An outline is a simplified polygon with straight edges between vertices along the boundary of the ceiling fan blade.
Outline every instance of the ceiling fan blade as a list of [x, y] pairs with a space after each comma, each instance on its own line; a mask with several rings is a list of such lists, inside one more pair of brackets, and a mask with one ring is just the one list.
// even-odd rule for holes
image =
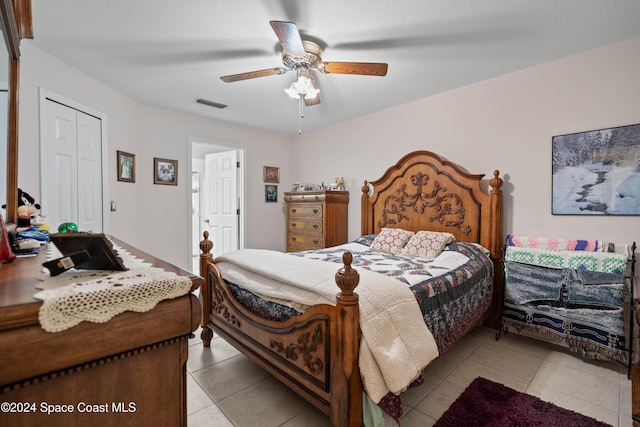
[[384, 63], [349, 62], [325, 62], [320, 71], [325, 73], [342, 74], [368, 75], [377, 76], [384, 76], [387, 74], [388, 64]]
[[284, 21], [270, 21], [270, 24], [277, 36], [283, 48], [285, 54], [300, 58], [304, 58], [306, 54], [300, 34], [295, 23]]
[[220, 77], [220, 79], [227, 83], [256, 78], [274, 75], [283, 74], [289, 71], [289, 69], [280, 67], [261, 70], [230, 75]]

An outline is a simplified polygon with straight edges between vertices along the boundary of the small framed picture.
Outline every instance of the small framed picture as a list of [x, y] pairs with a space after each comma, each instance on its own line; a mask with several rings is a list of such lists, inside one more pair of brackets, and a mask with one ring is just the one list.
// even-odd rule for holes
[[117, 161], [118, 181], [128, 182], [135, 183], [135, 155], [133, 154], [117, 150]]
[[263, 172], [264, 174], [264, 182], [279, 183], [280, 181], [280, 168], [278, 167], [268, 166], [264, 166]]
[[167, 185], [177, 185], [178, 175], [178, 160], [173, 160], [158, 158], [154, 158], [154, 184]]
[[278, 198], [278, 189], [277, 185], [265, 185], [265, 202], [268, 203], [276, 203]]

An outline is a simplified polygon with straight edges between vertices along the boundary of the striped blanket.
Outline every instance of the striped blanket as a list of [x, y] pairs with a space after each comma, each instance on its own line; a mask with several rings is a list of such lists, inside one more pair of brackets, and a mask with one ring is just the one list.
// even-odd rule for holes
[[508, 235], [507, 238], [507, 246], [524, 247], [552, 250], [586, 251], [598, 252], [603, 250], [603, 243], [598, 240], [584, 240], [574, 239], [552, 238], [517, 236]]

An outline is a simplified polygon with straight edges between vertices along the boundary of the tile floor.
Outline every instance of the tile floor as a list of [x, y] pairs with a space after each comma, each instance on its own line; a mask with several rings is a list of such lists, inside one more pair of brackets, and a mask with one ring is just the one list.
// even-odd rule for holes
[[[404, 416], [401, 420], [401, 427], [431, 426], [476, 376], [481, 376], [552, 402], [560, 406], [588, 415], [617, 427], [631, 427], [631, 381], [627, 379], [626, 367], [614, 362], [594, 362], [586, 361], [558, 346], [511, 332], [496, 342], [494, 330], [479, 327], [462, 339], [445, 355], [435, 361], [425, 371], [425, 384], [403, 395]], [[328, 417], [301, 399], [219, 337], [214, 337], [211, 348], [204, 348], [199, 338], [200, 331], [196, 331], [196, 336], [190, 343], [188, 366], [188, 427], [214, 426], [263, 427], [330, 426]]]

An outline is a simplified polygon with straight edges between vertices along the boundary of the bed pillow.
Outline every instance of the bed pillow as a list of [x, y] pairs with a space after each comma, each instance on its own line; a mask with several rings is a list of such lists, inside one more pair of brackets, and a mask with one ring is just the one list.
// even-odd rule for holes
[[417, 232], [407, 243], [403, 248], [399, 254], [400, 256], [414, 257], [432, 260], [436, 258], [442, 251], [446, 245], [455, 241], [455, 237], [452, 233], [427, 231], [422, 230]]
[[397, 255], [414, 234], [413, 232], [404, 230], [399, 228], [383, 228], [371, 244], [369, 248], [373, 251], [388, 253]]

